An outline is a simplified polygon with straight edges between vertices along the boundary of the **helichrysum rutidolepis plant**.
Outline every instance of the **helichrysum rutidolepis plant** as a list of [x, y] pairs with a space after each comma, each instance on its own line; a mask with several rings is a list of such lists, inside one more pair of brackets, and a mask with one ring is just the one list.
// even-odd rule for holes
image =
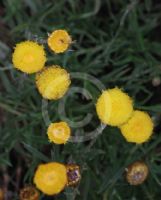
[[[160, 161], [160, 143], [161, 139], [160, 128], [160, 113], [161, 109], [160, 94], [161, 71], [160, 66], [161, 55], [160, 30], [160, 14], [161, 4], [159, 0], [131, 1], [111, 0], [91, 1], [69, 1], [59, 0], [54, 5], [52, 1], [46, 0], [44, 5], [43, 0], [35, 1], [24, 1], [17, 4], [18, 0], [10, 1], [1, 0], [0, 7], [1, 18], [0, 27], [0, 81], [0, 129], [1, 139], [0, 143], [1, 151], [0, 157], [1, 169], [1, 184], [5, 179], [8, 170], [9, 176], [13, 172], [8, 185], [9, 194], [17, 195], [26, 183], [32, 184], [33, 177], [37, 167], [41, 163], [47, 163], [52, 161], [64, 163], [73, 161], [82, 167], [82, 179], [78, 188], [66, 190], [62, 194], [50, 198], [63, 199], [118, 199], [122, 200], [129, 199], [160, 199], [160, 181], [161, 175], [159, 167]], [[55, 99], [56, 94], [50, 101], [40, 99], [44, 98], [36, 85], [34, 75], [53, 65], [58, 65], [65, 69], [72, 79], [72, 86], [80, 87], [88, 91], [93, 100], [84, 98], [79, 94], [71, 94], [70, 86], [63, 95], [64, 99]], [[66, 142], [64, 146], [50, 142], [47, 132], [48, 124], [66, 120], [57, 111], [58, 106], [65, 100], [66, 105], [64, 109], [69, 120], [76, 122], [87, 116], [92, 116], [91, 121], [86, 126], [78, 128], [71, 126], [71, 140], [80, 134], [88, 136], [88, 131], [98, 130], [96, 125], [100, 125], [102, 132], [97, 138], [77, 144]], [[132, 113], [126, 112], [128, 108], [116, 104], [115, 114], [110, 111], [107, 116], [103, 114], [104, 110], [103, 105], [99, 115], [94, 106], [104, 92], [116, 87], [129, 97], [132, 102], [133, 109]], [[139, 159], [146, 161], [150, 172], [148, 178], [142, 186], [136, 187], [130, 186], [125, 180], [123, 174], [125, 167]], [[39, 66], [32, 62], [37, 59], [36, 50], [31, 49], [31, 52], [25, 52], [26, 48], [18, 53], [11, 69], [10, 50], [13, 46], [13, 53], [17, 48], [20, 41], [33, 42], [47, 52], [38, 60]], [[132, 129], [134, 110], [144, 112], [150, 117], [155, 131], [146, 130], [147, 120], [140, 120]], [[82, 72], [91, 75], [99, 80], [105, 86], [99, 89], [88, 80], [75, 80], [72, 72]], [[137, 180], [143, 175], [136, 170], [132, 182]], [[48, 113], [50, 121], [44, 117], [47, 112], [42, 113], [42, 103]], [[20, 166], [22, 173], [17, 177], [17, 170]], [[20, 177], [22, 184], [18, 185], [17, 181]], [[7, 199], [17, 199], [17, 196], [12, 196]], [[76, 43], [71, 42], [76, 38]], [[21, 52], [24, 56], [19, 56]], [[48, 59], [44, 59], [46, 54]], [[122, 127], [126, 128], [124, 132]], [[4, 185], [0, 185], [2, 189]]]

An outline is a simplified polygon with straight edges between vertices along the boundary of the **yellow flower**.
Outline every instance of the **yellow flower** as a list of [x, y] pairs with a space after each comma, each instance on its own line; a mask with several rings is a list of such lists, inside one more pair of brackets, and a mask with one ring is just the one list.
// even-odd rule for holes
[[134, 111], [132, 116], [127, 123], [123, 124], [120, 128], [123, 135], [128, 142], [132, 142], [140, 144], [141, 143], [145, 142], [149, 139], [152, 134], [153, 130], [153, 124], [152, 120], [148, 114], [142, 111], [137, 110], [135, 111]]
[[107, 124], [113, 126], [118, 126], [124, 123], [128, 120], [131, 115], [133, 111], [133, 104], [131, 98], [119, 88], [114, 88], [112, 89], [111, 89], [104, 91], [103, 92], [99, 98], [96, 105], [96, 109], [99, 119], [105, 124]]
[[70, 36], [67, 32], [68, 31], [62, 30], [57, 30], [53, 32], [52, 32], [48, 39], [48, 46], [56, 53], [61, 53], [67, 50], [68, 49], [70, 44], [71, 44], [72, 40]]
[[67, 174], [66, 167], [62, 164], [54, 162], [50, 162], [52, 163], [43, 164], [39, 165], [35, 173], [34, 179], [34, 183], [35, 183], [37, 188], [44, 193], [48, 195], [52, 195], [60, 193], [65, 187], [67, 183]]
[[36, 188], [31, 186], [28, 186], [24, 187], [24, 188], [20, 190], [20, 197], [19, 195], [20, 199], [21, 200], [39, 200], [40, 196], [40, 195]]
[[147, 178], [149, 171], [148, 167], [145, 163], [140, 161], [136, 161], [136, 162], [132, 164], [129, 166], [128, 167], [126, 170], [126, 178], [129, 184], [134, 185], [139, 185], [143, 183]]
[[24, 41], [26, 42], [22, 42], [16, 45], [12, 58], [13, 63], [14, 67], [21, 71], [29, 74], [34, 73], [39, 71], [43, 68], [46, 61], [46, 57], [45, 52], [43, 46], [40, 45], [35, 42], [29, 41]]
[[70, 77], [66, 70], [58, 66], [52, 66], [47, 68], [46, 68], [36, 75], [36, 84], [39, 91], [42, 96], [46, 99], [53, 100], [51, 99], [56, 100], [64, 96], [64, 95], [67, 91], [71, 82], [70, 79]]
[[70, 128], [66, 122], [59, 122], [57, 123], [51, 123], [48, 128], [47, 133], [50, 141], [55, 143], [58, 144], [64, 144], [69, 140], [71, 133], [71, 132]]

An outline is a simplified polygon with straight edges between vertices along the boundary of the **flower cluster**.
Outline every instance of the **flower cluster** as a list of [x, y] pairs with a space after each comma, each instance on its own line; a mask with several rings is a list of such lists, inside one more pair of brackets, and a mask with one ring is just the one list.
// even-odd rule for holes
[[[62, 97], [67, 91], [71, 82], [70, 77], [66, 70], [60, 67], [61, 66], [54, 65], [50, 67], [45, 67], [45, 63], [47, 59], [45, 51], [43, 46], [38, 44], [38, 43], [31, 41], [25, 41], [16, 45], [15, 49], [12, 56], [13, 66], [17, 69], [25, 73], [31, 74], [33, 73], [37, 73], [36, 76], [36, 85], [38, 89], [38, 90], [43, 97], [50, 100], [56, 100]], [[48, 44], [51, 49], [56, 53], [62, 53], [68, 49], [70, 45], [72, 40], [69, 34], [64, 30], [56, 30], [49, 36], [48, 40]]]
[[[132, 142], [140, 144], [147, 141], [153, 133], [153, 124], [152, 120], [148, 114], [142, 111], [134, 110], [132, 98], [120, 89], [116, 87], [112, 89], [108, 89], [102, 92], [96, 103], [96, 109], [98, 116], [102, 123], [112, 126], [116, 126], [120, 129], [122, 134], [128, 142]], [[47, 60], [45, 51], [43, 46], [33, 41], [25, 41], [16, 45], [12, 58], [14, 67], [23, 72], [29, 74], [36, 73], [35, 80], [36, 87], [43, 98], [50, 100], [57, 100], [63, 97], [69, 89], [71, 82], [69, 73], [63, 68], [57, 65], [53, 65], [45, 67], [46, 60]], [[34, 176], [34, 183], [39, 190], [48, 195], [54, 195], [59, 193], [67, 186], [75, 186], [80, 180], [81, 176], [79, 166], [74, 164], [65, 165], [57, 162], [53, 162], [39, 165]], [[65, 144], [70, 138], [71, 134], [71, 130], [69, 126], [66, 122], [60, 121], [62, 122], [54, 122], [50, 124], [47, 130], [47, 134], [50, 142], [57, 144]], [[62, 53], [68, 49], [72, 42], [70, 35], [64, 30], [57, 30], [50, 34], [47, 41], [51, 50], [56, 53]], [[148, 167], [143, 163], [137, 162], [127, 168], [126, 180], [133, 185], [141, 184], [146, 178], [148, 174]], [[25, 200], [35, 200], [39, 199], [39, 192], [33, 187], [28, 186], [22, 189], [20, 193], [20, 199]]]
[[132, 142], [140, 144], [141, 143], [145, 142], [149, 139], [152, 134], [153, 130], [153, 124], [152, 120], [148, 114], [142, 111], [136, 110], [133, 109], [133, 102], [131, 98], [119, 88], [115, 88], [104, 91], [98, 99], [97, 101], [96, 108], [97, 113], [100, 120], [105, 124], [113, 126], [116, 126], [120, 128], [122, 134], [128, 142]]
[[[46, 54], [43, 46], [35, 42], [31, 41], [25, 41], [16, 45], [12, 58], [13, 62], [13, 66], [17, 69], [25, 73], [29, 74], [36, 73], [36, 85], [39, 92], [43, 98], [50, 100], [56, 100], [62, 98], [68, 90], [71, 82], [69, 73], [64, 69], [58, 65], [54, 65], [45, 67], [46, 58]], [[56, 194], [60, 192], [67, 186], [74, 186], [79, 182], [80, 178], [80, 171], [79, 166], [74, 164], [65, 165], [55, 162], [44, 164], [39, 165], [35, 173], [34, 182], [37, 188], [44, 193], [48, 195], [52, 195]], [[71, 130], [66, 122], [59, 122], [55, 123], [51, 123], [48, 128], [47, 133], [48, 137], [50, 141], [56, 144], [65, 144], [69, 139], [71, 134]], [[70, 35], [64, 30], [55, 30], [48, 38], [48, 45], [53, 52], [58, 53], [62, 53], [67, 50], [72, 42]], [[25, 200], [35, 200], [39, 199], [39, 192], [35, 188], [31, 186], [27, 186], [20, 191], [20, 199]]]
[[[15, 49], [12, 56], [13, 66], [17, 69], [25, 73], [29, 74], [36, 73], [35, 83], [38, 90], [42, 97], [49, 100], [57, 100], [63, 97], [68, 90], [71, 83], [70, 76], [68, 72], [63, 68], [57, 65], [53, 65], [51, 66], [45, 67], [45, 63], [47, 59], [45, 51], [43, 46], [35, 42], [31, 41], [25, 41], [16, 45]], [[67, 50], [72, 42], [71, 36], [64, 30], [57, 30], [52, 32], [48, 38], [48, 45], [53, 52], [57, 53], [62, 53]], [[49, 140], [57, 144], [62, 144], [66, 143], [70, 136], [70, 129], [66, 123], [64, 122], [57, 124], [59, 123], [51, 124], [48, 130], [48, 134]]]

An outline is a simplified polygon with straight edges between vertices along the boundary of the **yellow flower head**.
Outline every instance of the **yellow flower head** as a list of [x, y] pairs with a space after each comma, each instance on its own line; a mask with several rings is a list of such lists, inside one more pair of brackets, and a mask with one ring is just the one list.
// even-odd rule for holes
[[40, 45], [35, 42], [29, 41], [24, 41], [26, 42], [22, 42], [16, 45], [12, 58], [13, 63], [14, 67], [20, 70], [21, 71], [29, 74], [34, 73], [39, 71], [43, 68], [46, 61], [46, 57], [45, 52], [43, 46]]
[[70, 77], [66, 70], [58, 66], [52, 66], [47, 68], [46, 68], [36, 75], [36, 84], [39, 91], [42, 96], [46, 99], [52, 100], [56, 100], [64, 96], [64, 95], [67, 91], [71, 82], [70, 79]]
[[72, 41], [72, 40], [70, 36], [67, 32], [68, 31], [62, 30], [57, 30], [52, 33], [51, 34], [48, 39], [48, 46], [56, 53], [62, 53], [68, 49]]
[[126, 178], [129, 184], [134, 185], [139, 185], [143, 183], [147, 178], [149, 171], [148, 167], [145, 163], [140, 161], [136, 161], [136, 162], [132, 164], [129, 166], [128, 167], [126, 170]]
[[67, 183], [67, 174], [66, 167], [62, 164], [55, 162], [50, 162], [52, 163], [43, 164], [39, 165], [35, 173], [34, 179], [34, 183], [35, 183], [37, 188], [44, 193], [48, 195], [54, 195], [60, 193], [65, 187]]
[[51, 123], [49, 126], [47, 131], [48, 137], [50, 141], [55, 143], [56, 144], [64, 144], [69, 140], [71, 133], [71, 132], [70, 128], [66, 122], [60, 122], [56, 123]]
[[131, 115], [133, 111], [133, 104], [131, 98], [119, 88], [114, 88], [112, 89], [111, 89], [104, 91], [103, 92], [99, 98], [96, 105], [96, 109], [99, 119], [105, 124], [107, 124], [113, 126], [118, 126], [124, 123], [128, 120]]
[[31, 186], [28, 186], [24, 187], [24, 188], [20, 190], [20, 197], [19, 195], [20, 199], [21, 200], [39, 200], [40, 196], [40, 195], [36, 188]]
[[153, 124], [152, 120], [148, 114], [142, 111], [137, 110], [135, 111], [134, 111], [132, 116], [127, 123], [123, 124], [120, 128], [123, 135], [128, 142], [132, 142], [140, 144], [141, 143], [145, 142], [149, 139], [152, 134], [153, 130]]

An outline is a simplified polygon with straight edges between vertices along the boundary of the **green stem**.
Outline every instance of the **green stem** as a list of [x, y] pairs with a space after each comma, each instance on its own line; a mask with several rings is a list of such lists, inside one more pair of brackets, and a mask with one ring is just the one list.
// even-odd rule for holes
[[4, 104], [5, 103], [0, 102], [0, 108], [5, 109], [3, 110], [7, 110], [6, 111], [19, 116], [23, 115], [23, 114], [13, 109], [8, 105]]

